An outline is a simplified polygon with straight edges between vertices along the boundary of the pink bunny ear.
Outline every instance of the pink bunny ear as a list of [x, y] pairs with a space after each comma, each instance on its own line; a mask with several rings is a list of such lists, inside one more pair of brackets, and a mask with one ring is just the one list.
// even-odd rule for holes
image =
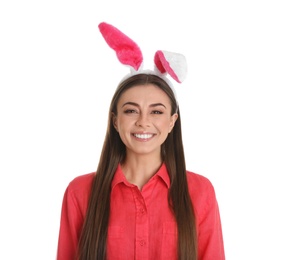
[[123, 33], [113, 26], [104, 22], [103, 22], [99, 24], [99, 28], [102, 35], [109, 46], [115, 51], [119, 61], [124, 65], [128, 65], [132, 67], [136, 70], [138, 70], [141, 65], [143, 61], [143, 56], [141, 51], [139, 47], [136, 43]]
[[162, 74], [166, 72], [168, 72], [171, 77], [176, 81], [179, 83], [183, 82], [186, 76], [187, 72], [187, 65], [185, 56], [181, 54], [172, 52], [164, 51], [159, 50], [155, 53], [154, 60], [156, 67]]

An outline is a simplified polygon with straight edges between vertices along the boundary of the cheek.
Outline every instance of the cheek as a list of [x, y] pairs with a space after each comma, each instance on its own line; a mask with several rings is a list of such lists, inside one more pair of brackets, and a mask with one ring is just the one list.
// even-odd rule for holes
[[122, 118], [117, 119], [116, 126], [117, 124], [117, 129], [121, 131], [122, 130], [127, 130], [132, 124], [132, 120], [128, 119], [130, 118], [120, 117]]
[[161, 131], [165, 131], [166, 132], [170, 130], [171, 129], [170, 125], [171, 127], [171, 122], [168, 120], [161, 122], [157, 122], [156, 125]]

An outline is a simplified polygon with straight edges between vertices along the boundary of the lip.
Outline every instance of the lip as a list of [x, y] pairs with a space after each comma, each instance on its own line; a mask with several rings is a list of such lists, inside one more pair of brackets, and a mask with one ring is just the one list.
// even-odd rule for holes
[[150, 133], [132, 133], [132, 135], [136, 140], [144, 142], [152, 139], [155, 135], [156, 134]]

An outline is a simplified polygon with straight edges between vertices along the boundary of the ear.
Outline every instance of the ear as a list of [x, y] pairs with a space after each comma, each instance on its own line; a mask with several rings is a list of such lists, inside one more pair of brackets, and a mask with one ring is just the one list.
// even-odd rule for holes
[[170, 52], [168, 51], [164, 51], [158, 50], [155, 54], [154, 58], [154, 62], [157, 70], [159, 70], [159, 72], [163, 74], [168, 73], [173, 79], [179, 83], [181, 83], [185, 80], [187, 73], [187, 64], [185, 56], [179, 53]]
[[171, 132], [174, 127], [175, 123], [176, 122], [178, 118], [178, 114], [176, 113], [171, 116], [171, 120], [169, 126], [169, 134]]
[[117, 121], [117, 117], [112, 111], [112, 116], [111, 120], [112, 118], [112, 123], [114, 127], [117, 131], [118, 133]]
[[143, 61], [143, 56], [141, 51], [138, 45], [130, 38], [118, 29], [112, 25], [104, 22], [103, 22], [99, 24], [99, 29], [106, 42], [109, 46], [111, 48], [115, 51], [118, 59], [121, 63], [125, 65], [129, 65], [131, 67], [135, 70], [138, 71]]

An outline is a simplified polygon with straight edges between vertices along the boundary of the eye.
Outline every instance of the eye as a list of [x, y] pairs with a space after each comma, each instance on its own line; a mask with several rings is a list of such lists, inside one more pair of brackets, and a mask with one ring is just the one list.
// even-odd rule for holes
[[154, 110], [150, 113], [155, 114], [163, 114], [163, 112], [158, 110]]
[[124, 113], [129, 114], [133, 113], [137, 113], [137, 111], [133, 109], [126, 109], [124, 112]]

